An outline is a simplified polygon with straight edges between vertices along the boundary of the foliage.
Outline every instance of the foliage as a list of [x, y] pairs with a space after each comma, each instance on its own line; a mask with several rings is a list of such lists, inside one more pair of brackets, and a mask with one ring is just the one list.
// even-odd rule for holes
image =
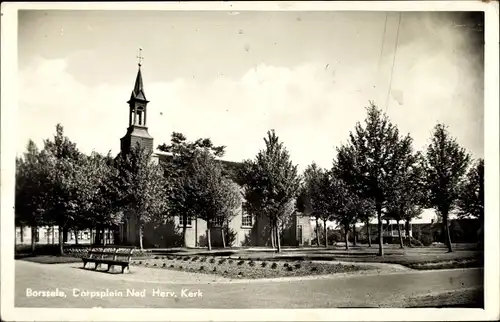
[[185, 190], [186, 199], [193, 211], [197, 213], [198, 217], [206, 221], [208, 230], [208, 245], [211, 250], [211, 242], [210, 229], [214, 220], [218, 217], [222, 217], [222, 222], [226, 225], [235, 215], [235, 210], [241, 206], [241, 195], [239, 191], [239, 187], [233, 182], [223, 176], [221, 164], [207, 151], [201, 151], [196, 154], [191, 165], [190, 175], [187, 177], [186, 192]]
[[[274, 130], [270, 130], [264, 139], [266, 147], [264, 150], [259, 151], [254, 160], [246, 160], [240, 174], [242, 182], [245, 182], [244, 187], [244, 195], [246, 200], [245, 207], [247, 212], [255, 215], [262, 214], [267, 217], [277, 237], [278, 231], [279, 223], [285, 220], [287, 216], [290, 216], [290, 206], [297, 195], [300, 185], [300, 179], [297, 173], [297, 166], [293, 165], [288, 152], [284, 146], [280, 141]], [[279, 238], [276, 238], [278, 249], [280, 251]]]
[[411, 139], [409, 135], [401, 138], [398, 128], [391, 123], [387, 115], [386, 115], [370, 101], [370, 105], [367, 109], [367, 115], [364, 128], [358, 121], [354, 131], [350, 133], [349, 142], [337, 149], [337, 159], [334, 163], [333, 171], [336, 177], [345, 181], [352, 191], [356, 191], [362, 198], [372, 200], [376, 210], [379, 223], [379, 255], [383, 255], [382, 228], [382, 211], [386, 207], [390, 196], [394, 195], [394, 191], [398, 177], [396, 170], [398, 166], [407, 156], [411, 151]]
[[469, 217], [476, 218], [483, 220], [484, 214], [484, 159], [478, 159], [475, 163], [469, 170], [467, 174], [466, 179], [460, 187], [459, 196], [457, 203], [459, 211], [459, 216], [463, 218]]
[[[318, 220], [319, 219], [323, 220], [324, 225], [323, 227], [326, 232], [326, 223], [331, 217], [329, 206], [330, 199], [329, 192], [329, 175], [325, 170], [320, 168], [313, 162], [312, 164], [308, 166], [304, 172], [303, 181], [300, 193], [303, 201], [304, 206], [308, 208], [313, 216]], [[319, 228], [319, 223], [318, 224], [315, 229], [317, 242], [319, 246], [319, 240], [320, 234], [322, 234], [325, 242], [325, 246], [328, 245], [325, 232], [320, 233]]]
[[408, 153], [401, 157], [401, 163], [394, 169], [397, 176], [394, 184], [394, 188], [392, 191], [386, 207], [386, 218], [390, 218], [397, 221], [400, 244], [400, 247], [403, 248], [403, 244], [401, 232], [399, 224], [401, 220], [405, 220], [408, 224], [414, 218], [418, 217], [421, 213], [424, 202], [424, 192], [422, 180], [423, 174], [421, 164], [421, 155], [418, 153], [413, 153], [411, 146], [408, 146]]
[[152, 154], [139, 144], [131, 149], [130, 153], [124, 154], [119, 154], [116, 160], [117, 173], [113, 178], [114, 183], [112, 186], [117, 197], [117, 203], [124, 211], [134, 214], [139, 222], [139, 241], [142, 250], [142, 231], [144, 224], [152, 222], [158, 222], [162, 221], [167, 210], [166, 181], [163, 170], [159, 165], [155, 164], [151, 161], [150, 154]]
[[445, 125], [439, 124], [435, 126], [431, 141], [426, 152], [426, 157], [422, 163], [424, 171], [424, 180], [427, 193], [427, 205], [435, 209], [443, 219], [447, 236], [446, 240], [450, 253], [452, 250], [448, 224], [448, 214], [455, 209], [460, 196], [460, 189], [470, 161], [470, 155], [457, 143], [456, 139], [452, 138]]
[[[15, 196], [15, 217], [16, 225], [28, 225], [34, 227], [44, 224], [44, 215], [48, 206], [46, 192], [44, 186], [46, 174], [46, 154], [41, 153], [31, 139], [27, 146], [27, 152], [21, 157], [16, 158], [16, 173]], [[34, 248], [35, 238], [32, 238], [32, 248]]]
[[188, 141], [182, 133], [172, 132], [170, 145], [164, 144], [158, 146], [158, 150], [169, 153], [166, 162], [161, 163], [169, 180], [166, 191], [167, 190], [169, 205], [171, 213], [183, 217], [183, 224], [182, 231], [184, 247], [186, 244], [186, 225], [189, 218], [196, 218], [197, 214], [195, 210], [190, 203], [190, 178], [192, 175], [194, 158], [201, 152], [208, 153], [215, 157], [223, 157], [225, 150], [225, 146], [215, 146], [209, 138], [199, 139], [193, 142]]

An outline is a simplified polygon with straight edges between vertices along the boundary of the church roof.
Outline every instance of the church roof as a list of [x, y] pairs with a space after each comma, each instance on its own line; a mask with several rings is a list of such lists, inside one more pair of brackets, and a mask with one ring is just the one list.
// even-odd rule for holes
[[147, 101], [145, 96], [143, 83], [141, 69], [139, 64], [139, 67], [135, 83], [134, 88], [132, 92], [131, 98], [141, 100]]

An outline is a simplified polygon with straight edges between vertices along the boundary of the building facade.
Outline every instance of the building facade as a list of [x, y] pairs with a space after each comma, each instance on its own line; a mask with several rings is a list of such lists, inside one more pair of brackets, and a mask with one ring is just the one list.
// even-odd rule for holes
[[[129, 119], [128, 126], [125, 136], [121, 138], [121, 153], [129, 153], [132, 147], [139, 144], [145, 147], [148, 151], [153, 152], [153, 157], [156, 162], [169, 162], [169, 154], [154, 150], [154, 139], [148, 134], [147, 119], [147, 111], [149, 102], [146, 98], [142, 76], [141, 63], [139, 67], [131, 97], [127, 103], [129, 107]], [[245, 212], [241, 206], [236, 212], [235, 217], [228, 224], [231, 234], [226, 242], [233, 246], [266, 246], [270, 245], [269, 223], [266, 217], [255, 218]], [[179, 240], [184, 226], [183, 217], [178, 215], [158, 227], [144, 227], [144, 245], [151, 247], [170, 247], [182, 244]], [[290, 224], [283, 228], [282, 245], [295, 245], [309, 244], [312, 234], [312, 228], [309, 217], [294, 212]], [[188, 218], [186, 224], [185, 242], [187, 247], [205, 247], [207, 243], [207, 223], [199, 218]], [[131, 212], [124, 215], [124, 222], [119, 226], [118, 243], [137, 245], [139, 241], [139, 223], [136, 216]], [[212, 244], [216, 246], [222, 243], [222, 223], [216, 221], [210, 231]], [[237, 162], [232, 162], [221, 160], [223, 167], [230, 172], [234, 172], [241, 164]]]

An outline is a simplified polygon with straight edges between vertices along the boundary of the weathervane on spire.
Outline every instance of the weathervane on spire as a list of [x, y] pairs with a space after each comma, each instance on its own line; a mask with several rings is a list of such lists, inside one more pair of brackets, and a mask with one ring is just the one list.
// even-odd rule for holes
[[139, 68], [142, 64], [142, 59], [143, 61], [144, 57], [142, 57], [142, 47], [139, 47], [139, 55], [135, 58], [138, 58], [139, 62], [138, 61]]

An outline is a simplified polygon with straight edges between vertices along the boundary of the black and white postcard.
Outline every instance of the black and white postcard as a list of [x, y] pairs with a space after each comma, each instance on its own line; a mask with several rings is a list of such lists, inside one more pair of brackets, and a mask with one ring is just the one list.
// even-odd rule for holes
[[1, 311], [3, 320], [69, 321], [210, 320], [244, 321], [267, 320], [368, 320], [372, 321], [419, 320], [495, 320], [499, 319], [498, 94], [499, 5], [493, 1], [405, 1], [309, 2], [182, 2], [2, 3], [1, 217], [2, 255]]

